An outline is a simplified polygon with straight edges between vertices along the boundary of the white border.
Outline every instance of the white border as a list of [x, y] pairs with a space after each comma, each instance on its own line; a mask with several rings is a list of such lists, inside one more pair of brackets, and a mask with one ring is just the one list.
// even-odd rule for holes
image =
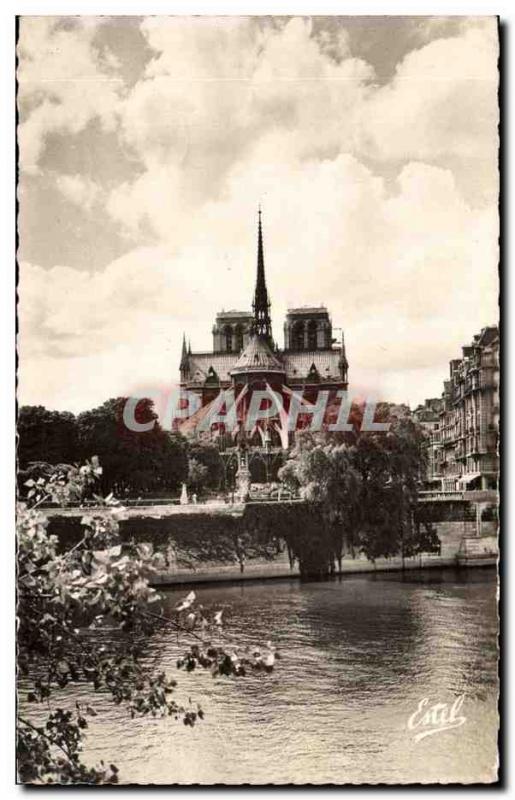
[[[0, 127], [1, 203], [0, 214], [2, 258], [0, 325], [1, 359], [0, 417], [2, 424], [0, 463], [1, 566], [0, 595], [1, 644], [0, 679], [2, 694], [0, 733], [0, 789], [4, 798], [18, 797], [25, 790], [14, 785], [14, 525], [13, 517], [14, 497], [14, 268], [15, 236], [14, 99], [15, 95], [14, 70], [15, 15], [60, 15], [79, 14], [94, 15], [202, 14], [349, 15], [499, 15], [506, 28], [504, 40], [505, 49], [504, 146], [508, 151], [508, 131], [512, 130], [509, 102], [513, 80], [512, 59], [508, 49], [514, 15], [512, 2], [443, 2], [434, 0], [430, 3], [339, 2], [324, 0], [317, 2], [295, 1], [266, 2], [235, 0], [194, 2], [185, 0], [151, 0], [145, 3], [132, 0], [94, 0], [72, 3], [61, 0], [47, 3], [21, 0], [17, 3], [6, 0], [0, 11], [0, 72], [2, 107], [2, 123]], [[509, 353], [514, 344], [508, 309], [515, 308], [513, 281], [508, 281], [509, 260], [508, 231], [515, 229], [512, 209], [508, 203], [508, 189], [512, 186], [513, 170], [506, 153], [504, 183], [505, 205], [504, 236], [504, 290], [503, 353]], [[508, 577], [513, 571], [508, 543], [510, 533], [510, 516], [506, 507], [503, 547], [505, 640], [504, 645], [504, 692], [507, 697], [512, 648], [506, 644], [512, 629], [508, 592]], [[506, 505], [515, 488], [510, 470], [515, 435], [503, 419], [505, 463], [504, 500]], [[508, 410], [513, 392], [513, 374], [507, 375], [508, 358], [504, 355], [504, 411]], [[504, 753], [506, 781], [510, 781], [508, 750], [508, 719], [514, 706], [511, 701], [505, 710], [505, 742]], [[58, 795], [60, 788], [38, 789], [47, 795]], [[451, 796], [451, 789], [436, 789], [441, 797]], [[139, 790], [139, 796], [150, 797], [153, 788]], [[131, 790], [117, 789], [117, 797], [129, 796]], [[486, 788], [473, 793], [476, 798], [492, 790]], [[304, 797], [318, 793], [317, 788], [302, 792]], [[266, 790], [253, 790], [253, 797], [261, 797]], [[357, 794], [355, 789], [344, 787], [345, 794]], [[374, 790], [358, 790], [362, 798]], [[381, 788], [381, 792], [397, 793], [396, 789]], [[230, 793], [234, 797], [244, 793], [244, 789]], [[471, 790], [462, 789], [459, 794], [472, 794]], [[190, 789], [189, 793], [199, 793], [200, 789]]]

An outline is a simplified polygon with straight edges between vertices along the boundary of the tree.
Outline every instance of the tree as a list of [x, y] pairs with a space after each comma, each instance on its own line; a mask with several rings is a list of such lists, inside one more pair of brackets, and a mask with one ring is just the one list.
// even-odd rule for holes
[[104, 494], [112, 492], [121, 497], [155, 493], [177, 493], [181, 484], [187, 478], [187, 443], [183, 436], [164, 431], [160, 426], [151, 399], [142, 399], [135, 409], [135, 420], [140, 424], [153, 422], [153, 429], [142, 432], [130, 430], [123, 421], [123, 412], [127, 398], [116, 398], [105, 402], [100, 407], [78, 415], [79, 452], [81, 460], [89, 459], [94, 455], [98, 455], [104, 468], [100, 486]]
[[32, 462], [46, 462], [51, 464], [72, 463], [77, 459], [77, 421], [73, 414], [67, 412], [51, 411], [41, 406], [23, 406], [19, 409], [17, 422], [18, 444], [17, 453], [20, 470], [26, 470]]
[[212, 442], [193, 441], [189, 443], [188, 452], [189, 461], [194, 460], [200, 465], [206, 468], [206, 472], [202, 482], [202, 488], [213, 490], [218, 489], [223, 480], [223, 469], [222, 458], [218, 447]]
[[187, 475], [187, 442], [181, 434], [165, 432], [160, 426], [151, 399], [141, 399], [136, 408], [135, 415], [137, 423], [153, 422], [152, 430], [141, 432], [130, 430], [124, 422], [123, 413], [127, 398], [116, 398], [107, 401], [97, 408], [81, 413], [77, 418], [67, 412], [50, 411], [41, 406], [26, 406], [21, 408], [18, 417], [18, 437], [19, 484], [22, 495], [24, 482], [30, 478], [37, 478], [46, 471], [48, 466], [76, 464], [95, 455], [101, 456], [104, 469], [101, 480], [101, 489], [106, 494], [113, 490], [118, 496], [153, 494], [176, 494]]
[[260, 558], [267, 560], [273, 560], [281, 548], [279, 537], [276, 532], [265, 531], [260, 527], [237, 518], [228, 516], [224, 519], [224, 524], [217, 529], [203, 527], [195, 523], [190, 529], [184, 529], [174, 537], [175, 556], [179, 565], [195, 569], [206, 563], [212, 562], [226, 564], [238, 564], [242, 574], [245, 569], [245, 565], [249, 559]]
[[421, 426], [405, 415], [400, 414], [394, 420], [388, 433], [378, 443], [384, 447], [388, 466], [388, 482], [383, 491], [383, 503], [386, 509], [386, 520], [389, 530], [384, 556], [400, 552], [404, 569], [405, 558], [425, 552], [437, 552], [440, 547], [440, 542], [432, 526], [418, 524], [417, 517], [418, 495], [420, 487], [420, 476], [425, 472], [425, 463], [426, 451], [423, 447], [424, 435]]
[[[47, 480], [29, 481], [27, 502], [20, 503], [17, 512], [17, 647], [19, 672], [28, 686], [18, 704], [17, 747], [19, 779], [25, 783], [117, 783], [119, 771], [115, 765], [88, 766], [81, 761], [81, 743], [88, 726], [88, 717], [99, 714], [93, 707], [77, 702], [74, 711], [53, 705], [56, 691], [72, 683], [90, 683], [94, 689], [106, 689], [114, 703], [127, 705], [129, 717], [168, 715], [192, 727], [204, 714], [200, 706], [177, 699], [176, 681], [144, 664], [145, 642], [157, 627], [164, 626], [187, 638], [189, 644], [177, 662], [177, 668], [191, 671], [199, 667], [210, 670], [213, 676], [243, 675], [248, 671], [271, 671], [276, 656], [273, 647], [248, 649], [224, 645], [221, 612], [209, 612], [197, 603], [194, 591], [188, 594], [169, 618], [163, 615], [158, 594], [148, 581], [159, 560], [145, 544], [121, 547], [117, 518], [120, 507], [112, 497], [105, 498], [99, 511], [83, 516], [84, 537], [69, 550], [59, 555], [56, 537], [47, 534], [47, 521], [37, 508], [47, 500], [64, 504], [82, 499], [103, 474], [97, 458], [81, 466], [54, 472]], [[106, 647], [92, 631], [101, 632], [105, 625], [118, 629], [120, 635]], [[36, 717], [30, 714], [31, 703], [40, 708]]]
[[198, 493], [202, 492], [207, 485], [209, 473], [208, 468], [201, 463], [195, 458], [190, 457], [188, 460], [188, 485], [193, 492]]
[[343, 551], [363, 552], [369, 560], [400, 554], [403, 558], [421, 552], [435, 551], [440, 546], [436, 534], [427, 526], [422, 530], [416, 519], [422, 452], [422, 430], [403, 414], [393, 419], [390, 430], [385, 433], [351, 432], [343, 438], [325, 434], [300, 436], [290, 459], [280, 471], [280, 478], [319, 511], [319, 524], [315, 535], [290, 537], [303, 570], [320, 575], [325, 561], [328, 572], [333, 572], [336, 563], [341, 571]]
[[303, 536], [303, 559], [306, 560], [306, 547], [309, 541], [309, 562], [319, 573], [325, 559], [328, 572], [334, 572], [336, 563], [341, 571], [344, 548], [352, 544], [357, 519], [359, 488], [359, 478], [352, 461], [353, 448], [346, 445], [334, 443], [323, 436], [318, 437], [308, 434], [300, 438], [290, 460], [279, 472], [280, 479], [285, 482], [292, 491], [298, 491], [308, 504], [317, 508], [319, 512], [317, 533], [315, 541], [311, 535], [306, 542]]

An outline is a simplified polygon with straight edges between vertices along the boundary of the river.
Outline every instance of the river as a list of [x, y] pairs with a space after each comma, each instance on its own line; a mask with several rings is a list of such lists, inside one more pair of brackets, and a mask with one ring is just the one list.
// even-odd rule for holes
[[[178, 696], [200, 702], [207, 716], [192, 729], [172, 719], [130, 721], [126, 711], [107, 702], [103, 695], [74, 688], [66, 689], [67, 700], [84, 699], [104, 714], [92, 718], [83, 760], [116, 762], [122, 783], [279, 784], [327, 783], [486, 782], [495, 779], [497, 732], [497, 622], [495, 570], [479, 568], [459, 571], [445, 570], [351, 576], [332, 582], [301, 584], [295, 580], [195, 587], [200, 600], [206, 607], [223, 608], [227, 626], [238, 641], [264, 643], [271, 638], [282, 655], [272, 675], [214, 679], [205, 672], [189, 675], [176, 671], [177, 641], [168, 633], [155, 634], [149, 646], [149, 657], [179, 680]], [[428, 698], [430, 703], [450, 703], [464, 693], [460, 715], [467, 719], [459, 728], [436, 732], [417, 742], [406, 724], [422, 699]], [[171, 609], [185, 589], [165, 590], [166, 603]]]

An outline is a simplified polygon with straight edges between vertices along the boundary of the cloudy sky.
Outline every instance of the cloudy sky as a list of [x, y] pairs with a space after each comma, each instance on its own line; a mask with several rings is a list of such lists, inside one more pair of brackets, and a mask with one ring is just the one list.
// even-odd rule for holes
[[23, 17], [18, 47], [19, 160], [19, 402], [77, 412], [116, 396], [169, 386], [177, 380], [182, 331], [190, 337], [193, 349], [210, 349], [213, 318], [221, 308], [249, 309], [255, 277], [257, 204], [262, 203], [267, 277], [276, 339], [282, 344], [282, 323], [287, 306], [325, 303], [347, 338], [351, 391], [413, 404], [440, 393], [449, 362], [483, 325], [497, 323], [497, 36], [494, 18], [354, 17], [329, 18]]

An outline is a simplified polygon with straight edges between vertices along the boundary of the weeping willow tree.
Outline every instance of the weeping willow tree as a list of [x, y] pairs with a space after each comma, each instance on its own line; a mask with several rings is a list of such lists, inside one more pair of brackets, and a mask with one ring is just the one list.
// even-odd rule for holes
[[308, 525], [300, 535], [291, 537], [303, 573], [315, 576], [341, 570], [343, 555], [362, 553], [373, 562], [378, 558], [399, 555], [403, 558], [423, 552], [436, 552], [441, 545], [431, 525], [418, 523], [416, 512], [420, 479], [424, 467], [421, 428], [409, 419], [394, 420], [389, 431], [380, 433], [356, 432], [342, 440], [327, 434], [300, 436], [290, 458], [280, 472], [280, 479], [299, 493], [315, 516], [316, 522]]

